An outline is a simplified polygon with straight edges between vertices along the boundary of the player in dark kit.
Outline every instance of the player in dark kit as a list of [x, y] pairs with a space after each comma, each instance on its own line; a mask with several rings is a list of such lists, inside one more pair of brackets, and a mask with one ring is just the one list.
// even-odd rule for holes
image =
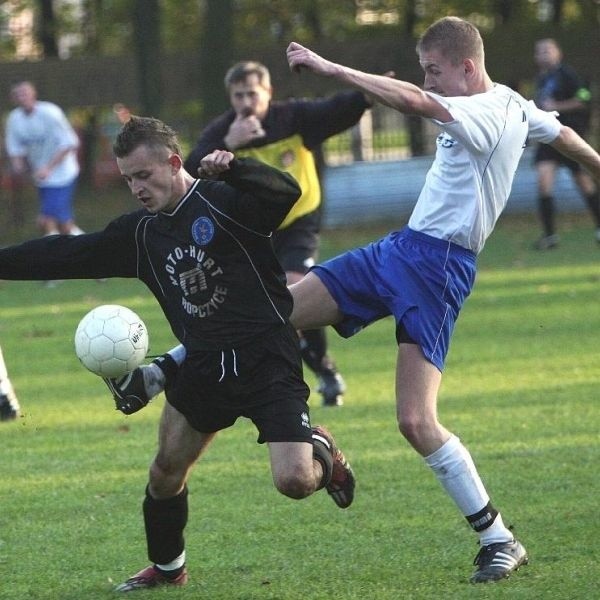
[[[187, 348], [187, 356], [168, 387], [159, 430], [159, 448], [151, 467], [143, 507], [149, 558], [153, 563], [116, 588], [120, 593], [164, 584], [181, 585], [187, 581], [183, 532], [188, 518], [187, 481], [190, 469], [220, 429], [232, 426], [239, 416], [251, 419], [259, 432], [258, 443], [268, 443], [273, 480], [279, 492], [294, 499], [304, 498], [324, 486], [338, 506], [345, 509], [353, 501], [354, 477], [351, 468], [325, 427], [311, 427], [297, 333], [288, 321], [293, 306], [284, 273], [273, 252], [269, 237], [299, 197], [300, 189], [291, 176], [251, 158], [236, 160], [231, 152], [218, 150], [200, 160], [200, 180], [185, 171], [176, 134], [157, 119], [134, 117], [121, 129], [114, 146], [118, 165], [133, 194], [145, 208], [115, 219], [103, 231], [77, 236], [50, 236], [0, 250], [0, 278], [20, 280], [125, 277], [141, 279], [157, 298], [177, 338]], [[116, 406], [128, 415], [137, 408], [126, 401]]]
[[[226, 148], [241, 156], [252, 157], [294, 175], [303, 193], [271, 236], [276, 256], [284, 268], [288, 285], [297, 283], [315, 263], [318, 254], [321, 200], [321, 189], [313, 151], [328, 138], [356, 124], [371, 103], [361, 91], [344, 91], [322, 99], [273, 101], [270, 72], [263, 64], [253, 61], [244, 61], [231, 66], [225, 77], [225, 86], [230, 100], [231, 108], [210, 122], [202, 132], [198, 141], [184, 165], [189, 173], [196, 173], [202, 157], [219, 148]], [[133, 401], [140, 408], [163, 389], [165, 381], [183, 360], [187, 351], [181, 343], [147, 365], [143, 365], [123, 378], [105, 380], [116, 401]], [[340, 406], [343, 402], [345, 383], [327, 349], [327, 340], [324, 327], [299, 331], [302, 355], [305, 364], [317, 375], [323, 406]]]
[[[538, 107], [548, 111], [557, 111], [559, 120], [563, 125], [568, 126], [585, 138], [589, 130], [591, 111], [591, 91], [582, 78], [570, 67], [562, 61], [562, 51], [556, 40], [549, 38], [536, 41], [534, 58], [539, 69], [536, 85], [535, 101]], [[563, 155], [550, 145], [538, 144], [534, 158], [538, 180], [538, 210], [543, 230], [542, 237], [537, 240], [534, 247], [540, 250], [549, 250], [559, 245], [559, 239], [555, 225], [555, 203], [553, 195], [553, 189], [557, 171], [561, 165], [567, 168], [583, 197], [595, 224], [595, 239], [600, 244], [600, 194], [596, 184], [588, 172], [576, 161]]]

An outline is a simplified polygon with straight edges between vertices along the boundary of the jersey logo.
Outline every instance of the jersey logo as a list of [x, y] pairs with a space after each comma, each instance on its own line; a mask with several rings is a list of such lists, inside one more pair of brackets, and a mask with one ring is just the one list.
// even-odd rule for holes
[[444, 132], [437, 136], [436, 140], [436, 144], [441, 147], [445, 148], [449, 148], [455, 145], [456, 141], [446, 133]]
[[213, 238], [215, 229], [212, 221], [207, 217], [200, 217], [193, 222], [191, 229], [192, 237], [197, 244], [201, 246], [207, 245]]

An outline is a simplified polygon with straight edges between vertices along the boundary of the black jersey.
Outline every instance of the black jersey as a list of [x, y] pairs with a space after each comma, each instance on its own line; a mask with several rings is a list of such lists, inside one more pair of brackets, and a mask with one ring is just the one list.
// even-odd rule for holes
[[562, 101], [576, 98], [584, 104], [582, 108], [575, 110], [560, 112], [558, 118], [561, 123], [572, 128], [581, 135], [585, 135], [589, 125], [591, 92], [582, 78], [569, 66], [562, 64], [540, 75], [536, 82], [535, 102], [540, 105], [546, 100]]
[[291, 176], [252, 159], [235, 159], [220, 181], [196, 180], [172, 213], [153, 213], [141, 210], [116, 218], [103, 231], [77, 236], [49, 236], [0, 250], [0, 279], [31, 280], [122, 277], [139, 279], [147, 285], [160, 304], [176, 337], [190, 351], [234, 348], [287, 323], [292, 307], [292, 299], [285, 283], [285, 275], [272, 250], [270, 235], [283, 219], [300, 194], [300, 188]]
[[[294, 175], [302, 190], [302, 195], [280, 227], [284, 228], [303, 216], [317, 210], [321, 203], [321, 192], [316, 164], [312, 151], [328, 138], [343, 131], [356, 124], [369, 105], [362, 91], [343, 91], [321, 100], [295, 99], [271, 102], [267, 113], [261, 124], [265, 132], [265, 136], [255, 140], [250, 145], [235, 149], [236, 156], [251, 156]], [[209, 123], [202, 133], [195, 147], [185, 163], [186, 169], [192, 174], [196, 173], [201, 159], [215, 150], [225, 148], [224, 138], [236, 116], [235, 110], [231, 109]]]

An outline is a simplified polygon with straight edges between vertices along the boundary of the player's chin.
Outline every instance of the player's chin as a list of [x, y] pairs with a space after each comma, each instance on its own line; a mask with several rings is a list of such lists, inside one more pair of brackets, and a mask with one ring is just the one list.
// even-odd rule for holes
[[153, 213], [153, 214], [158, 212], [160, 210], [150, 202], [148, 201], [141, 201], [142, 207], [146, 209], [148, 212]]

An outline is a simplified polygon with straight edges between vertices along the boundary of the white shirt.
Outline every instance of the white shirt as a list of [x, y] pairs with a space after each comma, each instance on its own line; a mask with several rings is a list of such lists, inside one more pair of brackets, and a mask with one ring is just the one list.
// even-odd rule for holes
[[543, 111], [506, 86], [497, 84], [489, 91], [471, 96], [445, 97], [428, 93], [449, 111], [454, 120], [444, 123], [432, 119], [442, 130], [437, 139], [436, 155], [409, 221], [409, 227], [440, 239], [449, 240], [476, 253], [480, 252], [507, 202], [516, 170], [527, 140], [549, 143], [556, 139], [560, 130], [560, 124], [553, 113]]
[[10, 112], [6, 124], [6, 147], [9, 157], [26, 157], [32, 171], [36, 170], [47, 165], [53, 157], [60, 151], [68, 148], [72, 149], [50, 173], [44, 181], [35, 181], [35, 185], [47, 187], [57, 187], [70, 184], [79, 174], [79, 166], [75, 152], [79, 145], [78, 137], [61, 109], [53, 103], [44, 101], [37, 101], [32, 112], [27, 114], [20, 106]]

